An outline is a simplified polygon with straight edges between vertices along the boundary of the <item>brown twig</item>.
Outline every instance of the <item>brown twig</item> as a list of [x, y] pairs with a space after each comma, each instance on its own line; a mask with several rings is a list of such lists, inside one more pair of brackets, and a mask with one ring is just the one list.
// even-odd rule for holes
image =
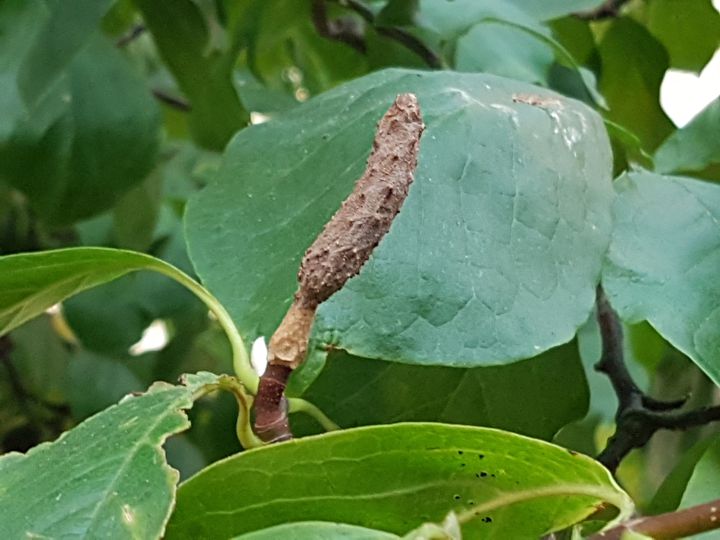
[[656, 540], [672, 540], [692, 536], [703, 532], [720, 528], [720, 498], [713, 501], [686, 509], [652, 516], [640, 517], [626, 522], [608, 530], [594, 534], [589, 540], [620, 540], [625, 532], [632, 531], [648, 536]]
[[270, 443], [292, 438], [288, 423], [284, 390], [290, 374], [306, 357], [309, 336], [317, 307], [342, 287], [348, 279], [357, 274], [388, 230], [406, 198], [415, 171], [420, 138], [424, 128], [416, 98], [411, 94], [403, 94], [398, 97], [379, 123], [365, 172], [356, 184], [354, 189], [304, 255], [298, 275], [299, 287], [293, 303], [270, 340], [268, 348], [268, 368], [261, 378], [255, 401], [255, 431], [262, 440]]
[[602, 356], [595, 369], [606, 374], [610, 380], [619, 402], [616, 414], [616, 431], [597, 458], [602, 463], [611, 471], [615, 471], [622, 460], [631, 450], [644, 446], [656, 431], [662, 429], [683, 430], [720, 420], [720, 406], [710, 407], [684, 412], [676, 411], [684, 405], [686, 400], [665, 401], [657, 400], [648, 396], [636, 385], [627, 369], [624, 359], [622, 327], [617, 315], [610, 305], [600, 286], [597, 293], [597, 315], [602, 341]]

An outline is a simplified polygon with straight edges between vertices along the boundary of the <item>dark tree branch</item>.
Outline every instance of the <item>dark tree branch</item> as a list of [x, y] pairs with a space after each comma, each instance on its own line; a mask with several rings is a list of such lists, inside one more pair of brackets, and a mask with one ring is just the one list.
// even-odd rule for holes
[[[442, 59], [421, 40], [401, 27], [391, 26], [385, 26], [378, 24], [372, 10], [359, 0], [332, 0], [336, 3], [353, 11], [380, 34], [399, 43], [420, 57], [430, 68], [437, 69], [442, 68]], [[313, 0], [313, 22], [319, 34], [325, 37], [347, 43], [361, 52], [366, 52], [366, 45], [360, 29], [356, 27], [353, 22], [345, 19], [339, 19], [335, 21], [327, 21], [326, 0]]]
[[686, 399], [671, 401], [657, 400], [646, 395], [636, 384], [628, 371], [624, 360], [622, 327], [617, 315], [610, 305], [601, 288], [597, 289], [597, 315], [602, 341], [602, 356], [595, 368], [608, 376], [619, 401], [616, 417], [616, 431], [597, 459], [609, 469], [614, 472], [621, 461], [631, 450], [644, 446], [656, 431], [662, 429], [683, 430], [720, 420], [720, 406], [708, 407], [686, 412], [676, 411], [685, 404]]
[[312, 21], [319, 35], [323, 37], [344, 43], [361, 53], [365, 54], [367, 50], [361, 28], [352, 19], [342, 18], [332, 20], [328, 18], [327, 6], [324, 0], [313, 0], [312, 7]]
[[575, 16], [581, 19], [595, 21], [611, 18], [614, 18], [618, 16], [622, 7], [628, 0], [606, 0], [602, 5], [592, 10], [575, 13]]
[[640, 517], [626, 522], [609, 530], [594, 534], [589, 540], [620, 540], [625, 532], [632, 531], [648, 536], [656, 540], [672, 540], [692, 536], [703, 532], [720, 528], [720, 499], [682, 510], [653, 516]]
[[171, 107], [180, 111], [187, 112], [191, 110], [191, 106], [188, 102], [181, 98], [174, 96], [170, 95], [163, 91], [158, 89], [153, 89], [152, 92], [153, 96], [161, 102]]

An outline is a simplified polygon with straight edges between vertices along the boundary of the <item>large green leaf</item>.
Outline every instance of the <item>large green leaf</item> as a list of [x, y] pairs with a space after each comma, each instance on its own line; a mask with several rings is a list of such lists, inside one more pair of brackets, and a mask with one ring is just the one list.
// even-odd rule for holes
[[381, 358], [409, 363], [471, 366], [499, 364], [530, 357], [569, 340], [591, 311], [602, 258], [608, 242], [611, 196], [609, 147], [601, 120], [585, 106], [543, 89], [490, 75], [388, 70], [364, 77], [325, 94], [268, 123], [242, 131], [229, 147], [216, 181], [190, 201], [186, 217], [189, 252], [198, 274], [225, 304], [246, 336], [269, 335], [279, 322], [295, 289], [295, 276], [301, 255], [361, 176], [372, 142], [375, 124], [399, 92], [416, 92], [427, 127], [422, 139], [415, 181], [397, 220], [359, 275], [320, 308], [315, 329], [316, 340], [367, 358]]
[[540, 356], [510, 365], [469, 369], [428, 366], [414, 366], [364, 359], [341, 353], [332, 353], [323, 371], [304, 396], [320, 408], [342, 427], [406, 421], [432, 421], [494, 427], [549, 440], [561, 426], [585, 416], [589, 397], [583, 369], [576, 346], [572, 343], [547, 352]]
[[62, 112], [49, 126], [32, 116], [18, 126], [5, 144], [0, 144], [0, 177], [27, 195], [33, 208], [47, 224], [68, 224], [97, 213], [113, 205], [123, 193], [141, 182], [154, 165], [159, 139], [159, 116], [157, 107], [144, 83], [121, 54], [103, 37], [96, 35], [69, 65], [66, 77], [55, 86], [51, 97], [62, 102]]
[[720, 266], [720, 186], [688, 178], [663, 176], [647, 172], [636, 172], [625, 175], [615, 182], [617, 196], [614, 205], [615, 227], [603, 274], [603, 283], [611, 303], [623, 319], [630, 322], [646, 320], [668, 341], [695, 361], [716, 383], [720, 383], [720, 286], [716, 271]]
[[197, 3], [190, 0], [135, 0], [164, 60], [190, 101], [189, 122], [194, 140], [203, 147], [219, 150], [223, 148], [232, 135], [248, 123], [249, 115], [242, 105], [232, 83], [232, 69], [236, 59], [238, 43], [233, 42], [221, 47], [212, 41], [212, 30]]
[[312, 21], [312, 2], [308, 0], [253, 0], [245, 3], [244, 13], [238, 16], [244, 21], [244, 34], [247, 41], [247, 64], [264, 84], [272, 89], [282, 89], [292, 95], [298, 90], [313, 95], [367, 72], [367, 59], [358, 51], [343, 43], [320, 36]]
[[600, 90], [605, 97], [609, 106], [608, 118], [628, 129], [639, 137], [646, 151], [652, 151], [675, 128], [659, 104], [659, 89], [669, 62], [667, 55], [661, 43], [651, 35], [645, 27], [629, 18], [622, 17], [614, 20], [604, 34], [598, 46], [601, 62]]
[[655, 156], [655, 170], [661, 173], [695, 171], [700, 171], [713, 164], [720, 162], [720, 140], [717, 136], [720, 125], [720, 97], [709, 105], [702, 111], [687, 125], [670, 135], [657, 150]]
[[713, 5], [712, 0], [650, 0], [648, 8], [648, 28], [663, 44], [670, 56], [670, 66], [677, 69], [699, 71], [706, 65], [720, 45], [720, 15]]
[[143, 395], [129, 398], [93, 417], [61, 436], [56, 442], [41, 444], [25, 454], [9, 454], [0, 458], [0, 506], [3, 510], [3, 518], [0, 522], [0, 535], [4, 538], [61, 537], [156, 538], [162, 534], [172, 506], [178, 473], [167, 466], [160, 446], [167, 437], [190, 426], [182, 410], [191, 407], [195, 391], [215, 380], [215, 375], [205, 373], [189, 377], [187, 386], [156, 385]]
[[438, 424], [399, 424], [342, 431], [248, 451], [210, 466], [180, 486], [176, 510], [168, 527], [167, 538], [228, 537], [282, 523], [311, 520], [342, 522], [402, 534], [428, 521], [440, 522], [451, 509], [456, 512], [468, 538], [475, 538], [486, 532], [496, 538], [534, 538], [584, 519], [595, 510], [597, 503], [608, 502], [627, 513], [632, 504], [603, 467], [589, 458], [543, 442], [492, 429]]

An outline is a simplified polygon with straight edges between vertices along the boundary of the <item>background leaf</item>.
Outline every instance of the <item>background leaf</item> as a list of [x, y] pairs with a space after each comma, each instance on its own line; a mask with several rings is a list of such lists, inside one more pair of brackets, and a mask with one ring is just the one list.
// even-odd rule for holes
[[720, 142], [715, 135], [720, 127], [720, 98], [716, 99], [702, 111], [689, 123], [669, 136], [656, 151], [655, 157], [656, 171], [662, 173], [700, 171], [713, 164], [720, 162]]
[[[575, 344], [571, 343], [549, 351], [537, 357], [506, 366], [463, 369], [445, 367], [413, 366], [360, 358], [343, 353], [331, 353], [323, 370], [304, 397], [319, 407], [342, 427], [409, 421], [431, 421], [494, 427], [549, 440], [562, 426], [585, 415], [589, 398], [584, 373]], [[304, 416], [296, 415], [293, 422], [294, 433], [300, 433], [309, 422]]]
[[647, 23], [648, 28], [653, 35], [662, 42], [669, 54], [671, 67], [683, 70], [699, 71], [706, 65], [720, 45], [720, 15], [710, 0], [652, 0], [648, 2]]
[[632, 508], [627, 498], [604, 468], [589, 458], [552, 445], [497, 430], [437, 424], [400, 424], [348, 430], [248, 451], [213, 465], [180, 486], [176, 509], [167, 530], [167, 538], [227, 537], [285, 522], [315, 520], [343, 522], [403, 534], [427, 521], [441, 521], [451, 509], [458, 513], [464, 534], [471, 538], [488, 531], [500, 538], [531, 538], [574, 523], [592, 513], [599, 502], [606, 501], [626, 512]]
[[628, 129], [639, 137], [646, 151], [653, 151], [660, 143], [675, 128], [659, 104], [659, 90], [664, 74], [668, 67], [667, 53], [660, 42], [650, 34], [646, 28], [637, 22], [627, 17], [622, 17], [613, 20], [602, 36], [598, 46], [601, 63], [600, 89], [607, 101], [610, 110], [607, 114], [607, 118]]
[[107, 282], [133, 271], [144, 269], [152, 269], [166, 274], [177, 275], [179, 272], [167, 263], [148, 255], [128, 251], [103, 248], [71, 248], [67, 249], [28, 254], [13, 255], [0, 258], [0, 333], [5, 333], [43, 312], [50, 307], [70, 296], [90, 288]]
[[18, 126], [9, 140], [0, 146], [0, 177], [27, 195], [34, 210], [40, 214], [44, 222], [55, 225], [65, 225], [98, 213], [114, 204], [126, 191], [140, 183], [154, 165], [159, 141], [159, 116], [157, 107], [144, 83], [118, 51], [102, 36], [96, 35], [69, 65], [67, 75], [54, 90], [53, 97], [62, 102], [63, 112], [48, 126], [34, 115]]
[[[628, 173], [616, 181], [617, 196], [614, 205], [615, 226], [603, 276], [603, 284], [612, 305], [623, 319], [629, 322], [647, 320], [664, 338], [695, 361], [716, 383], [720, 383], [720, 288], [716, 276], [720, 261], [720, 186], [687, 178], [663, 176], [646, 172]], [[667, 211], [671, 203], [673, 212]]]
[[[371, 145], [375, 123], [398, 92], [416, 92], [427, 126], [421, 145], [418, 168], [410, 194], [392, 228], [358, 276], [319, 309], [314, 333], [319, 341], [359, 356], [411, 363], [468, 366], [500, 364], [528, 357], [570, 340], [591, 309], [602, 256], [609, 235], [610, 159], [606, 136], [599, 118], [583, 105], [539, 88], [484, 74], [435, 73], [389, 70], [359, 79], [319, 97], [266, 124], [242, 131], [229, 148], [216, 181], [190, 201], [186, 219], [190, 257], [199, 275], [228, 308], [245, 336], [269, 335], [280, 320], [296, 287], [294, 278], [301, 255], [359, 178]], [[539, 98], [539, 106], [523, 102], [525, 94]], [[279, 148], [276, 143], [288, 133], [296, 134]]]
[[34, 536], [110, 536], [114, 538], [158, 538], [162, 533], [173, 502], [177, 472], [167, 467], [160, 446], [165, 438], [188, 427], [189, 423], [181, 410], [191, 407], [194, 392], [204, 385], [214, 381], [215, 376], [205, 373], [190, 378], [187, 386], [158, 385], [142, 396], [127, 399], [95, 416], [65, 434], [56, 442], [39, 445], [25, 455], [9, 454], [0, 458], [0, 501], [5, 517], [0, 524], [0, 534], [7, 538]]

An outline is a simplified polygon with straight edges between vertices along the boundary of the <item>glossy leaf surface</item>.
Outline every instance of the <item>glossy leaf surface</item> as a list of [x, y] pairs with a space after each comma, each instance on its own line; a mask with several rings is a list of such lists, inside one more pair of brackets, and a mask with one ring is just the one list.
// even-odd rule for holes
[[167, 538], [228, 537], [281, 523], [304, 520], [336, 521], [403, 534], [428, 521], [440, 522], [451, 509], [456, 512], [468, 538], [478, 537], [489, 529], [496, 538], [531, 538], [567, 526], [588, 516], [602, 500], [627, 512], [632, 505], [604, 468], [589, 458], [543, 442], [496, 430], [439, 424], [398, 424], [343, 431], [289, 442], [242, 453], [210, 466], [180, 486], [176, 510], [168, 527]]

